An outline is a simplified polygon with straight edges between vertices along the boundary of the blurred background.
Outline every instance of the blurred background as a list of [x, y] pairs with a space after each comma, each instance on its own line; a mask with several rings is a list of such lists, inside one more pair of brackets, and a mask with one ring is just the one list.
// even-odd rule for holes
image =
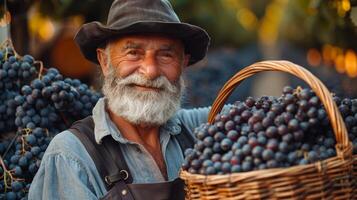
[[[291, 61], [305, 67], [322, 80], [330, 90], [340, 96], [345, 97], [357, 98], [357, 0], [261, 0], [257, 1], [239, 0], [171, 0], [172, 5], [182, 21], [194, 24], [205, 28], [213, 40], [207, 57], [202, 61], [194, 66], [188, 68], [185, 73], [188, 86], [183, 107], [208, 106], [212, 104], [219, 90], [227, 80], [244, 67], [262, 60], [283, 59]], [[78, 78], [95, 87], [94, 77], [97, 72], [97, 67], [85, 60], [74, 43], [73, 38], [80, 26], [84, 23], [92, 21], [100, 21], [104, 23], [112, 0], [1, 0], [0, 39], [5, 42], [10, 37], [16, 50], [20, 55], [29, 54], [44, 62], [44, 67], [57, 67], [64, 76]], [[248, 79], [237, 88], [229, 100], [231, 102], [251, 96], [271, 95], [280, 96], [282, 88], [286, 85], [296, 86], [304, 84], [293, 76], [278, 72], [265, 72]]]

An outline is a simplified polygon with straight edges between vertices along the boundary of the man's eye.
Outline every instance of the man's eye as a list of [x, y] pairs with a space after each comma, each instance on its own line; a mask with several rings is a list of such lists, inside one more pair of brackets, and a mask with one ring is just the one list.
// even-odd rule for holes
[[172, 56], [172, 54], [166, 53], [167, 54], [163, 54], [163, 57], [171, 58]]
[[127, 53], [130, 55], [132, 55], [137, 56], [138, 54], [138, 52], [134, 50], [132, 50]]
[[162, 53], [158, 56], [162, 59], [166, 59], [164, 60], [172, 59], [173, 57], [174, 56], [170, 53]]
[[129, 59], [135, 60], [133, 59], [139, 59], [140, 57], [140, 52], [136, 50], [132, 50], [128, 51], [126, 57], [127, 55], [128, 60]]

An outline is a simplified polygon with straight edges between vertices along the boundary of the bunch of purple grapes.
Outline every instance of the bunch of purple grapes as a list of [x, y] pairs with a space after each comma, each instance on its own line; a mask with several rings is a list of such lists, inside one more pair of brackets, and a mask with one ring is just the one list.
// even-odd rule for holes
[[27, 193], [33, 178], [37, 171], [40, 165], [42, 157], [47, 147], [54, 135], [70, 127], [73, 122], [83, 118], [91, 114], [93, 107], [101, 96], [101, 94], [93, 90], [77, 79], [66, 78], [61, 75], [58, 70], [54, 68], [46, 69], [40, 75], [36, 68], [34, 59], [28, 55], [23, 57], [15, 56], [11, 48], [7, 48], [0, 52], [1, 63], [0, 66], [0, 169], [0, 199], [27, 199]]
[[0, 166], [0, 174], [2, 178], [0, 181], [0, 199], [26, 199], [27, 193], [33, 178], [35, 175], [40, 165], [42, 158], [47, 147], [51, 140], [51, 138], [47, 130], [42, 128], [36, 128], [32, 130], [26, 129], [20, 130], [14, 139], [10, 141], [3, 141], [0, 145], [0, 152], [3, 156], [3, 160]]
[[[332, 157], [336, 155], [335, 146], [336, 142], [332, 130], [327, 114], [319, 99], [312, 90], [299, 88], [295, 89], [288, 86], [283, 89], [283, 95], [279, 98], [268, 96], [264, 96], [258, 99], [249, 97], [243, 102], [236, 102], [227, 112], [217, 115], [213, 124], [203, 124], [195, 130], [197, 141], [193, 149], [186, 150], [185, 155], [185, 160], [182, 167], [190, 173], [207, 175], [218, 174], [224, 174], [282, 167], [287, 167], [312, 163]], [[357, 100], [352, 100], [347, 98], [342, 100], [335, 96], [334, 98], [344, 119], [349, 133], [349, 137], [354, 145], [354, 153], [357, 153]]]
[[12, 48], [5, 48], [0, 51], [0, 109], [0, 133], [7, 132], [16, 131], [16, 127], [14, 123], [15, 115], [16, 104], [14, 100], [15, 96], [19, 94], [19, 90], [23, 85], [27, 84], [34, 78], [37, 73], [37, 70], [34, 64], [34, 60], [32, 56], [28, 55], [22, 57], [16, 56]]
[[51, 68], [39, 79], [35, 79], [28, 85], [23, 86], [21, 90], [21, 95], [16, 96], [15, 100], [17, 105], [16, 114], [15, 125], [21, 129], [27, 128], [32, 129], [37, 128], [35, 127], [47, 128], [51, 134], [55, 134], [66, 129], [75, 121], [83, 118], [91, 114], [92, 109], [100, 97], [100, 94], [91, 90], [87, 85], [82, 83], [77, 79], [64, 78], [56, 69]]

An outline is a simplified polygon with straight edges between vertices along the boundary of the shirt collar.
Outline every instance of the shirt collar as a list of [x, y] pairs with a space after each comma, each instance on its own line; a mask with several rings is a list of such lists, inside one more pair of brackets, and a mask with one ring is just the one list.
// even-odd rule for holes
[[[123, 143], [132, 143], [122, 136], [120, 132], [110, 118], [105, 108], [106, 100], [105, 98], [100, 98], [94, 108], [92, 114], [95, 127], [94, 129], [95, 139], [98, 144], [100, 144], [102, 139], [106, 136], [111, 135], [117, 141]], [[170, 134], [171, 135], [176, 135], [181, 133], [181, 123], [177, 116], [175, 114], [173, 117], [168, 120], [165, 124], [160, 127], [160, 136], [162, 132], [166, 132]]]

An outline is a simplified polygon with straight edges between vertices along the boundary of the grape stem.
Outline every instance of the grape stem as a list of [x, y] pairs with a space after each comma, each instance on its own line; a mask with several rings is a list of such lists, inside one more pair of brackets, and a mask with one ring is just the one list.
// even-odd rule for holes
[[[0, 164], [2, 167], [4, 172], [8, 170], [7, 169], [4, 162], [3, 161], [1, 154], [0, 157]], [[2, 175], [1, 177], [3, 177]], [[4, 175], [5, 175], [5, 174], [4, 173]]]
[[39, 64], [40, 68], [40, 70], [38, 76], [39, 79], [42, 79], [43, 72], [45, 71], [46, 72], [47, 71], [46, 67], [45, 69], [42, 61], [35, 61], [34, 64]]
[[19, 135], [19, 131], [17, 131], [15, 136], [14, 137], [11, 141], [9, 145], [8, 145], [6, 150], [2, 156], [3, 157], [5, 157], [12, 146]]
[[[10, 47], [12, 48], [14, 53], [16, 57], [21, 58], [22, 58], [16, 51], [15, 49], [12, 41], [11, 38], [7, 38], [0, 46], [1, 50], [3, 48]], [[5, 59], [6, 61], [7, 59], [8, 52], [6, 48]]]
[[25, 128], [20, 131], [24, 131], [27, 137], [32, 131], [33, 130], [29, 128]]
[[301, 86], [297, 86], [297, 87], [294, 92], [293, 94], [297, 95], [298, 94], [301, 92], [302, 88]]
[[25, 141], [23, 137], [21, 137], [22, 145], [22, 152], [24, 155], [25, 151]]
[[49, 137], [50, 136], [49, 131], [46, 127], [45, 130], [45, 132], [47, 137]]
[[3, 158], [4, 157], [0, 156], [0, 163], [3, 169], [4, 173], [3, 177], [5, 188], [5, 193], [7, 188], [11, 188], [11, 183], [9, 186], [8, 181], [7, 179], [10, 178], [10, 183], [14, 178], [9, 170], [7, 169], [3, 160]]

